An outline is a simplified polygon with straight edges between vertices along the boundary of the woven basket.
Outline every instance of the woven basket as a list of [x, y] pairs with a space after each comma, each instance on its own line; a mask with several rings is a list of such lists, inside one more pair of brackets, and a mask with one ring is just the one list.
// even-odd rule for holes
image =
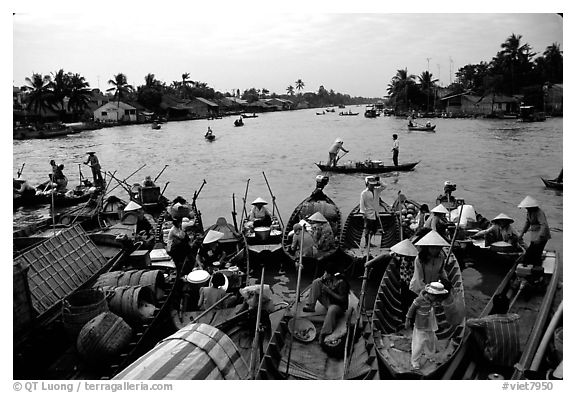
[[86, 323], [99, 314], [108, 310], [108, 306], [104, 292], [96, 289], [87, 289], [78, 291], [64, 299], [62, 309], [62, 319], [64, 327], [71, 339], [75, 340], [81, 330]]
[[96, 363], [107, 360], [119, 355], [122, 351], [130, 342], [132, 335], [132, 328], [120, 317], [109, 311], [100, 314], [93, 318], [83, 327], [78, 336], [76, 344], [78, 352], [82, 355], [82, 357], [91, 363]]

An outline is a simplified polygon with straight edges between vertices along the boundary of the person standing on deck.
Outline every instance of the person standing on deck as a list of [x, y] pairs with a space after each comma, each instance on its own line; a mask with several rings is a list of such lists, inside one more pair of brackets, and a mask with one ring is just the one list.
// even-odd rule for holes
[[99, 161], [94, 151], [88, 151], [87, 154], [89, 155], [87, 161], [83, 163], [89, 165], [92, 171], [93, 176], [94, 184], [97, 187], [102, 187], [104, 183], [101, 173], [101, 167], [99, 163]]
[[397, 133], [392, 135], [393, 141], [393, 146], [392, 150], [393, 154], [393, 161], [395, 166], [398, 166], [399, 145], [398, 137]]
[[330, 167], [331, 166], [335, 167], [337, 164], [337, 155], [340, 150], [344, 151], [344, 152], [348, 153], [349, 151], [342, 147], [344, 142], [341, 138], [337, 138], [329, 150], [329, 155], [328, 164], [326, 164]]
[[[380, 193], [385, 189], [385, 184], [381, 184], [378, 178], [374, 176], [367, 176], [365, 179], [366, 188], [362, 192], [360, 196], [360, 206], [359, 211], [362, 213], [364, 221], [363, 237], [366, 247], [370, 241], [370, 237], [376, 233], [378, 227], [377, 214], [379, 214], [380, 204]], [[370, 245], [375, 247], [377, 245]]]
[[520, 208], [526, 208], [527, 212], [526, 221], [524, 226], [520, 234], [520, 240], [525, 233], [529, 233], [529, 244], [524, 257], [523, 264], [527, 265], [531, 264], [535, 266], [540, 266], [542, 263], [542, 253], [546, 244], [551, 237], [549, 225], [548, 225], [546, 216], [543, 211], [539, 208], [538, 202], [530, 196], [526, 196], [518, 206]]
[[409, 287], [414, 293], [419, 294], [425, 287], [429, 283], [441, 280], [448, 280], [444, 267], [445, 254], [441, 248], [451, 246], [437, 232], [432, 230], [413, 245], [420, 247], [420, 250], [414, 262], [414, 272]]
[[406, 315], [405, 328], [409, 329], [412, 324], [414, 325], [412, 337], [411, 354], [411, 365], [414, 370], [419, 370], [421, 366], [420, 358], [424, 356], [430, 360], [434, 361], [433, 357], [436, 351], [437, 343], [436, 331], [438, 330], [438, 326], [434, 311], [434, 305], [440, 302], [442, 297], [448, 293], [448, 292], [440, 282], [432, 282], [425, 287], [411, 305]]

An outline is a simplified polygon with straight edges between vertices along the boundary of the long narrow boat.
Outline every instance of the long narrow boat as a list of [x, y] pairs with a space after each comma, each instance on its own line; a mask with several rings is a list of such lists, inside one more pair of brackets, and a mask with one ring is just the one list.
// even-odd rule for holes
[[358, 161], [358, 162], [345, 165], [330, 166], [321, 162], [315, 164], [322, 171], [341, 173], [384, 173], [400, 171], [412, 171], [419, 162], [414, 162], [402, 164], [396, 166], [392, 165], [389, 166], [383, 165], [381, 161]]
[[282, 237], [282, 247], [287, 256], [293, 259], [298, 257], [290, 252], [290, 247], [292, 243], [293, 234], [292, 230], [294, 225], [316, 213], [319, 212], [328, 220], [333, 232], [335, 241], [332, 248], [325, 250], [319, 250], [315, 259], [319, 261], [334, 255], [339, 248], [339, 241], [342, 226], [341, 221], [341, 212], [337, 206], [321, 189], [317, 188], [311, 195], [303, 200], [293, 211], [284, 229]]
[[[500, 378], [509, 379], [521, 379], [524, 370], [528, 370], [545, 329], [559, 281], [561, 260], [559, 253], [552, 251], [544, 251], [542, 258], [544, 271], [543, 275], [532, 276], [528, 268], [522, 265], [516, 264], [510, 269], [479, 317], [483, 317], [491, 314], [493, 306], [493, 300], [496, 295], [503, 294], [515, 301], [511, 305], [510, 312], [520, 315], [520, 346], [522, 353], [516, 367], [506, 370], [501, 367], [496, 368]], [[462, 380], [494, 378], [495, 367], [484, 361], [479, 361], [480, 357], [474, 343], [472, 334], [468, 330], [461, 347], [449, 366], [441, 376], [442, 379], [453, 379]]]
[[[388, 265], [383, 277], [375, 300], [372, 323], [374, 339], [378, 356], [383, 366], [381, 373], [393, 379], [431, 379], [436, 378], [440, 371], [445, 368], [450, 361], [455, 355], [462, 342], [465, 330], [464, 317], [460, 325], [450, 325], [447, 321], [443, 306], [435, 306], [435, 313], [438, 325], [436, 335], [438, 339], [437, 350], [434, 362], [428, 359], [422, 364], [419, 370], [412, 369], [410, 360], [411, 352], [412, 329], [408, 330], [404, 328], [406, 310], [402, 309], [402, 298], [400, 272], [400, 266], [393, 260]], [[452, 253], [444, 268], [455, 291], [464, 291], [461, 272], [457, 261]]]
[[[48, 204], [52, 204], [53, 199], [55, 207], [64, 207], [73, 206], [87, 201], [91, 198], [97, 198], [99, 193], [92, 187], [77, 186], [72, 193], [55, 192], [53, 197], [49, 191], [44, 192], [37, 189], [36, 194], [29, 195], [25, 194], [16, 194], [13, 199], [13, 208], [33, 206]], [[14, 183], [21, 182], [17, 179], [13, 179]]]
[[273, 215], [271, 227], [253, 227], [253, 222], [246, 219], [242, 226], [242, 230], [247, 242], [249, 251], [255, 254], [255, 255], [268, 256], [277, 252], [281, 252], [282, 246], [282, 236], [283, 230], [279, 218]]
[[418, 131], [435, 132], [436, 125], [428, 126], [412, 126], [408, 125], [408, 130], [413, 131]]
[[[298, 324], [291, 335], [295, 312], [294, 306], [284, 315], [267, 346], [256, 379], [279, 380], [289, 379], [304, 380], [374, 379], [378, 378], [377, 359], [374, 353], [374, 346], [370, 332], [370, 322], [365, 313], [361, 313], [359, 301], [352, 291], [349, 294], [349, 306], [345, 315], [338, 320], [335, 330], [325, 338], [324, 346], [329, 346], [334, 353], [328, 354], [315, 337], [315, 333], [320, 331], [326, 312], [325, 308], [318, 303], [314, 313], [303, 313], [303, 303], [298, 304]], [[353, 336], [355, 331], [360, 333], [355, 341]], [[310, 287], [301, 294], [306, 297]], [[342, 357], [342, 351], [346, 351], [348, 356]], [[358, 321], [359, 326], [355, 328], [354, 324]], [[298, 325], [304, 326], [299, 329]]]
[[541, 179], [547, 188], [555, 189], [559, 190], [563, 190], [563, 182], [559, 182], [554, 179], [547, 179], [541, 178]]

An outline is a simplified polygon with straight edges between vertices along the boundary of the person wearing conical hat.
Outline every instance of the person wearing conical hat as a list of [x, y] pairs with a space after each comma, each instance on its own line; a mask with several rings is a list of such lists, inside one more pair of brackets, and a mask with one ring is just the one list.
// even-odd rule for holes
[[[370, 242], [371, 237], [376, 233], [378, 226], [378, 217], [380, 210], [380, 194], [385, 189], [385, 185], [380, 182], [378, 177], [374, 176], [367, 176], [365, 179], [365, 184], [366, 188], [361, 192], [360, 197], [359, 211], [363, 215], [364, 225], [362, 238], [366, 247]], [[375, 247], [378, 245], [370, 245]]]
[[422, 228], [435, 231], [445, 238], [448, 238], [447, 234], [448, 222], [446, 216], [449, 212], [448, 211], [443, 204], [439, 204], [430, 211], [431, 214], [425, 222]]
[[99, 163], [98, 157], [96, 156], [94, 151], [87, 151], [88, 157], [84, 164], [90, 167], [93, 175], [94, 185], [97, 187], [103, 187], [104, 183], [101, 173], [101, 167]]
[[349, 151], [342, 147], [344, 142], [342, 138], [337, 138], [330, 148], [329, 151], [329, 155], [328, 164], [326, 164], [330, 167], [331, 166], [335, 167], [337, 164], [338, 159], [337, 156], [340, 150], [344, 151], [344, 152], [348, 153]]
[[388, 264], [394, 260], [399, 271], [400, 279], [400, 286], [401, 308], [403, 313], [406, 313], [415, 296], [415, 294], [408, 288], [414, 272], [414, 260], [418, 253], [418, 249], [413, 244], [410, 239], [405, 239], [390, 248], [390, 260]]
[[474, 239], [485, 238], [485, 246], [488, 246], [495, 242], [502, 241], [510, 244], [516, 248], [519, 242], [519, 234], [513, 229], [512, 224], [515, 220], [503, 213], [501, 213], [491, 220], [492, 224], [489, 228], [482, 230], [471, 236]]
[[252, 207], [250, 211], [248, 216], [248, 220], [253, 222], [253, 227], [257, 227], [270, 226], [272, 223], [272, 217], [270, 213], [265, 206], [269, 203], [261, 197], [257, 197], [252, 203]]
[[425, 285], [442, 279], [447, 280], [447, 275], [443, 268], [444, 262], [446, 256], [443, 247], [449, 247], [449, 243], [437, 232], [432, 230], [419, 240], [413, 244], [421, 249], [420, 250], [414, 261], [414, 272], [409, 287], [412, 292], [419, 294], [422, 289], [424, 289]]
[[422, 365], [421, 360], [422, 356], [431, 360], [435, 355], [437, 343], [436, 331], [438, 330], [438, 326], [434, 311], [434, 306], [440, 303], [442, 299], [448, 292], [442, 283], [434, 281], [426, 285], [419, 293], [412, 303], [406, 315], [405, 326], [407, 330], [413, 325], [411, 353], [411, 365], [414, 370], [419, 370]]
[[331, 250], [335, 247], [336, 243], [333, 230], [330, 224], [321, 212], [316, 212], [306, 219], [311, 224], [312, 228], [311, 233], [316, 246], [317, 250], [326, 252]]
[[208, 268], [216, 268], [221, 266], [226, 256], [226, 254], [221, 248], [218, 241], [224, 237], [224, 233], [210, 229], [205, 236], [199, 249], [196, 258], [196, 267], [206, 270]]
[[525, 208], [527, 211], [526, 221], [520, 235], [521, 240], [525, 233], [529, 233], [528, 246], [522, 263], [526, 265], [531, 264], [539, 267], [542, 263], [542, 253], [548, 241], [551, 237], [550, 229], [547, 220], [546, 216], [536, 200], [530, 196], [526, 196], [517, 207], [521, 208]]
[[[172, 258], [179, 272], [182, 271], [182, 266], [184, 265], [186, 258], [190, 252], [189, 235], [182, 229], [182, 218], [177, 218], [172, 221], [173, 225], [168, 234], [166, 244], [166, 251]], [[186, 274], [189, 272], [184, 272], [182, 273]]]
[[300, 223], [293, 224], [293, 238], [292, 243], [290, 247], [290, 251], [296, 256], [300, 256], [300, 249], [302, 249], [302, 257], [309, 257], [313, 258], [317, 253], [317, 248], [314, 240], [311, 234], [306, 230], [303, 227]]

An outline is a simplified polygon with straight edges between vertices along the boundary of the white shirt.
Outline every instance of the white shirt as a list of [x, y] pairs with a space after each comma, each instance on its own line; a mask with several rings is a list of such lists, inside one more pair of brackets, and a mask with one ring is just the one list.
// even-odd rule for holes
[[362, 191], [360, 198], [360, 212], [369, 219], [376, 220], [376, 212], [379, 212], [380, 206], [379, 202], [380, 198], [380, 193], [384, 190], [384, 186], [374, 187], [373, 191], [371, 191], [367, 188]]

